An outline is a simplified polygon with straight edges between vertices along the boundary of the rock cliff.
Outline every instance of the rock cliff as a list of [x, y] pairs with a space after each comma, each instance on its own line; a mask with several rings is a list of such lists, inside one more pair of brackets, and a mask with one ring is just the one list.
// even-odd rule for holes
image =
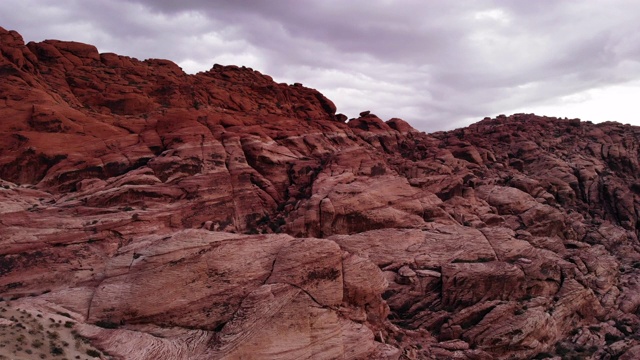
[[300, 84], [280, 84], [250, 68], [216, 65], [209, 71], [189, 76], [171, 61], [101, 54], [92, 45], [54, 40], [26, 44], [18, 33], [0, 28], [0, 282], [1, 356], [30, 359], [37, 354], [132, 359], [502, 359], [555, 358], [632, 359], [640, 357], [640, 177], [640, 128], [616, 123], [601, 124], [523, 114], [485, 119], [464, 129], [428, 134], [418, 132], [400, 118], [384, 121], [367, 111], [348, 121], [325, 96]]

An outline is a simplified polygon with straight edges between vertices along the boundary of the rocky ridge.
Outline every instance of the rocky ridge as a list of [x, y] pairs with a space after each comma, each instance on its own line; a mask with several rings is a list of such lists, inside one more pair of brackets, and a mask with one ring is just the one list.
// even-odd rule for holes
[[[74, 330], [105, 358], [140, 359], [277, 359], [508, 359], [551, 358], [633, 359], [640, 356], [639, 213], [639, 128], [615, 123], [601, 124], [523, 114], [486, 119], [461, 130], [422, 134], [400, 119], [382, 120], [367, 111], [348, 121], [323, 94], [298, 84], [280, 84], [250, 68], [216, 65], [209, 71], [189, 76], [171, 61], [145, 60], [100, 53], [91, 45], [53, 40], [25, 44], [18, 33], [0, 28], [0, 231], [0, 293], [8, 307], [40, 314], [68, 314], [74, 321]], [[19, 327], [20, 321], [7, 319], [0, 326]], [[17, 350], [4, 356], [30, 358]]]

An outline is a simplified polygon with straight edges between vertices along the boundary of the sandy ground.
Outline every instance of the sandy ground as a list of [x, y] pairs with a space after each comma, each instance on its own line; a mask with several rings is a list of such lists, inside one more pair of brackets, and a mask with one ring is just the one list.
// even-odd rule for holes
[[85, 360], [106, 359], [105, 354], [89, 344], [88, 340], [77, 333], [74, 329], [76, 322], [66, 313], [44, 314], [36, 310], [21, 308], [19, 304], [8, 301], [0, 301], [0, 360], [11, 359], [50, 359], [69, 360], [80, 359]]

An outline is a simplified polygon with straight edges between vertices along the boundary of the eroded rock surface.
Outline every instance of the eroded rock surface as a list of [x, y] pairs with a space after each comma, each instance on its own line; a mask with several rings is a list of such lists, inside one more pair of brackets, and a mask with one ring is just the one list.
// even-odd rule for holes
[[[280, 84], [252, 69], [218, 65], [198, 75], [187, 75], [171, 61], [153, 59], [143, 61], [114, 54], [101, 54], [91, 45], [53, 40], [25, 44], [18, 33], [0, 29], [0, 296], [14, 306], [51, 317], [66, 314], [78, 325], [73, 329], [106, 357], [125, 359], [508, 359], [551, 358], [634, 359], [640, 351], [640, 247], [638, 241], [640, 202], [639, 156], [640, 128], [614, 123], [600, 124], [522, 114], [486, 119], [463, 129], [431, 134], [420, 133], [400, 118], [384, 121], [367, 110], [349, 122], [323, 94], [298, 84]], [[15, 320], [5, 319], [0, 326], [14, 326]]]

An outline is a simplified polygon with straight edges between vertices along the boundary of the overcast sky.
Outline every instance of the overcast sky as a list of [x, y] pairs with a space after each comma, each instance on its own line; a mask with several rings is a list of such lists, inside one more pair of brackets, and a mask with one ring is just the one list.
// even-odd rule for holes
[[494, 1], [380, 0], [228, 0], [0, 0], [0, 26], [20, 32], [27, 42], [48, 39], [71, 40], [95, 44], [101, 52], [113, 52], [138, 58], [167, 58], [177, 63], [188, 73], [209, 70], [214, 63], [244, 65], [272, 76], [278, 82], [299, 82], [319, 90], [336, 103], [338, 110], [351, 118], [366, 109], [385, 119], [401, 117], [422, 131], [447, 130], [467, 125], [488, 116], [523, 112], [596, 121], [612, 120], [640, 125], [640, 0], [597, 0], [571, 1], [549, 0]]

